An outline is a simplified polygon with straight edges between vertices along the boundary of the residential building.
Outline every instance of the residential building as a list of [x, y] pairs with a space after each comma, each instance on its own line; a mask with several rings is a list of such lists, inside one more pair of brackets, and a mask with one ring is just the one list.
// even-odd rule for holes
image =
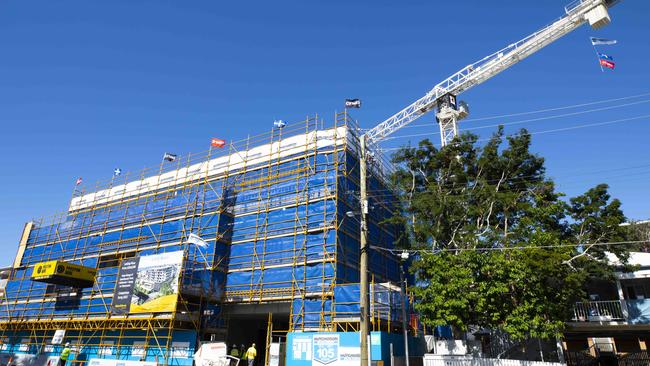
[[650, 345], [650, 253], [642, 252], [632, 252], [627, 263], [631, 271], [626, 271], [624, 265], [613, 255], [609, 255], [610, 262], [618, 267], [613, 280], [599, 280], [590, 282], [587, 286], [589, 301], [577, 303], [573, 310], [573, 318], [568, 324], [564, 339], [564, 348], [570, 363], [583, 362], [598, 359], [638, 359], [650, 365], [650, 359], [647, 352]]

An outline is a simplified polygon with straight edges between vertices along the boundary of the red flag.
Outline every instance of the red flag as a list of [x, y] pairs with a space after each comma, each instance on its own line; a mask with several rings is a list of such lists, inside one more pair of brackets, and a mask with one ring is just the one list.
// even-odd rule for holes
[[602, 59], [600, 59], [600, 65], [610, 69], [614, 69], [615, 68], [615, 64], [614, 62]]
[[75, 185], [77, 185], [77, 186], [81, 184], [82, 182], [82, 177], [79, 177], [76, 181]]
[[221, 139], [216, 138], [212, 138], [211, 141], [211, 145], [212, 147], [223, 148], [225, 145], [226, 141]]

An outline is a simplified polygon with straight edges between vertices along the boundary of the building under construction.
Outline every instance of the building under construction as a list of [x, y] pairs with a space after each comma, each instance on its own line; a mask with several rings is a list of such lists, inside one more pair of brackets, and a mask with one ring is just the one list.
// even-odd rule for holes
[[[325, 128], [318, 117], [272, 129], [269, 133], [183, 157], [171, 157], [154, 169], [147, 169], [137, 174], [126, 173], [93, 188], [77, 186], [67, 212], [52, 219], [29, 222], [25, 226], [0, 307], [0, 338], [2, 354], [48, 356], [59, 355], [63, 343], [71, 343], [76, 364], [95, 359], [156, 361], [160, 364], [192, 365], [192, 355], [202, 341], [217, 340], [233, 344], [257, 343], [262, 361], [267, 344], [276, 339], [284, 339], [290, 332], [356, 332], [359, 327], [359, 196], [358, 129], [345, 113], [336, 114], [333, 128]], [[390, 251], [370, 249], [372, 331], [392, 331], [401, 326], [399, 261]], [[399, 228], [385, 221], [396, 208], [396, 197], [386, 180], [387, 166], [376, 153], [369, 167], [369, 242], [374, 247], [394, 248]]]

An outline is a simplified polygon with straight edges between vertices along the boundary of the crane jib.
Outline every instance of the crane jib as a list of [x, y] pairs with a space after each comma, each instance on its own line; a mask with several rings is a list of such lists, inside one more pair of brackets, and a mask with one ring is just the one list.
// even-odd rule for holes
[[367, 141], [375, 143], [380, 141], [396, 131], [436, 108], [438, 99], [447, 94], [457, 95], [466, 90], [491, 78], [538, 51], [587, 22], [594, 28], [599, 28], [610, 23], [607, 8], [616, 4], [620, 0], [576, 0], [565, 7], [565, 15], [538, 31], [476, 62], [465, 67], [438, 84], [421, 98], [371, 129], [366, 134]]

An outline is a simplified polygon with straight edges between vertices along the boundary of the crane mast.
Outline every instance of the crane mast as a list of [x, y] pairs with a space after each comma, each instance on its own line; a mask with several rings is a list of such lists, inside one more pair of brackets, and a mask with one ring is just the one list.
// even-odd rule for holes
[[368, 143], [376, 143], [434, 109], [438, 109], [437, 118], [440, 125], [442, 146], [448, 144], [458, 133], [457, 122], [468, 114], [467, 106], [458, 106], [455, 101], [455, 97], [462, 92], [489, 79], [576, 29], [584, 23], [589, 22], [592, 27], [597, 28], [607, 25], [610, 21], [607, 8], [612, 6], [618, 1], [600, 0], [577, 0], [565, 7], [565, 15], [538, 31], [482, 59], [463, 68], [446, 79], [436, 85], [422, 97], [370, 130], [366, 134]]
[[[456, 95], [491, 78], [579, 27], [586, 22], [596, 29], [607, 25], [610, 21], [607, 9], [615, 4], [619, 0], [576, 0], [565, 7], [565, 14], [556, 21], [534, 33], [462, 69], [436, 85], [422, 97], [360, 136], [360, 259], [360, 344], [360, 366], [368, 366], [369, 312], [368, 242], [367, 219], [368, 210], [367, 173], [368, 145], [377, 143], [391, 134], [434, 109], [438, 110], [436, 116], [440, 126], [442, 146], [447, 145], [458, 133], [457, 123], [469, 113], [467, 106], [456, 101]], [[405, 364], [409, 366], [408, 352]]]

